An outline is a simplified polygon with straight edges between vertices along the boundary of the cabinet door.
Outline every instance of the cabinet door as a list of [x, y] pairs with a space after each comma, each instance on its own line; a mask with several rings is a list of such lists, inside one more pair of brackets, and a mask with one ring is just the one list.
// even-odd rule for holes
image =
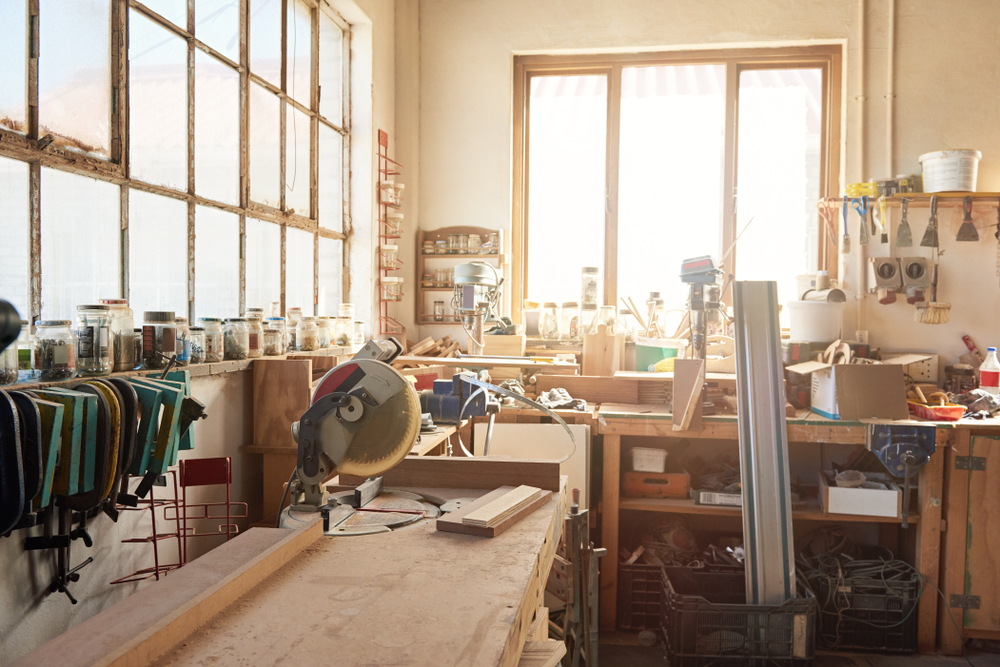
[[971, 439], [970, 457], [985, 459], [985, 471], [972, 470], [969, 474], [968, 524], [966, 562], [965, 594], [980, 596], [980, 609], [965, 609], [963, 623], [965, 629], [996, 631], [1000, 630], [1000, 439], [978, 436]]

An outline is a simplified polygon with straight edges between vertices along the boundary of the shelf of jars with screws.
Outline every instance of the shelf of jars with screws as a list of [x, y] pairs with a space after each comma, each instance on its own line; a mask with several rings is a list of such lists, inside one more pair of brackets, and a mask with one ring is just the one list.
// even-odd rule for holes
[[388, 207], [397, 209], [401, 207], [402, 195], [405, 185], [401, 183], [396, 183], [392, 180], [382, 180], [379, 184], [380, 194], [379, 203]]
[[426, 257], [437, 256], [488, 257], [499, 255], [499, 236], [496, 232], [489, 234], [485, 239], [479, 234], [461, 234], [449, 234], [446, 240], [424, 240], [421, 254]]
[[398, 257], [398, 246], [394, 244], [381, 244], [379, 249], [380, 265], [380, 269], [389, 271], [402, 269], [403, 262]]

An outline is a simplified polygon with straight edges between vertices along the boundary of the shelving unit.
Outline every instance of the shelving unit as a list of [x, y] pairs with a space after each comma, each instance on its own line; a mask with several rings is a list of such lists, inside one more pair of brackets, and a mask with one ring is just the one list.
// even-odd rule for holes
[[[456, 315], [450, 312], [453, 287], [452, 282], [442, 283], [434, 282], [429, 286], [425, 286], [422, 278], [425, 273], [434, 273], [434, 269], [443, 268], [451, 268], [460, 263], [474, 261], [491, 261], [502, 276], [504, 267], [507, 263], [506, 256], [503, 252], [503, 230], [466, 226], [455, 226], [429, 230], [419, 230], [417, 246], [417, 285], [415, 305], [416, 311], [415, 321], [421, 325], [461, 325]], [[451, 234], [479, 234], [485, 244], [491, 234], [498, 234], [497, 252], [492, 253], [477, 252], [473, 253], [423, 254], [424, 241], [446, 241]], [[443, 321], [435, 321], [433, 313], [433, 300], [426, 298], [431, 294], [440, 294], [445, 304], [446, 313]]]
[[381, 187], [382, 183], [395, 176], [401, 175], [402, 166], [388, 157], [389, 136], [386, 132], [378, 130], [378, 180], [375, 185], [378, 195], [379, 252], [378, 257], [378, 274], [379, 278], [378, 293], [379, 308], [378, 327], [379, 334], [400, 335], [405, 334], [405, 327], [398, 321], [389, 315], [390, 305], [399, 301], [383, 299], [382, 279], [390, 276], [392, 272], [402, 269], [402, 262], [397, 258], [390, 262], [380, 249], [384, 245], [393, 245], [394, 240], [401, 238], [402, 230], [389, 221], [389, 211], [401, 209], [401, 200], [394, 190], [388, 197], [386, 190]]

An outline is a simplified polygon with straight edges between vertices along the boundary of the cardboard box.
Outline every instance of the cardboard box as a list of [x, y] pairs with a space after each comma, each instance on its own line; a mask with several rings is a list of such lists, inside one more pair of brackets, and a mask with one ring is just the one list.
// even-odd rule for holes
[[713, 491], [701, 490], [696, 490], [692, 489], [691, 495], [696, 504], [701, 505], [731, 506], [742, 507], [742, 494], [725, 493]]
[[826, 514], [844, 514], [902, 518], [902, 490], [886, 475], [871, 473], [864, 473], [868, 479], [863, 486], [854, 488], [838, 488], [833, 480], [834, 473], [830, 471], [820, 471], [818, 495], [821, 506]]
[[910, 418], [906, 398], [904, 367], [925, 360], [929, 355], [904, 355], [879, 364], [846, 364], [832, 365], [816, 361], [797, 364], [787, 367], [788, 372], [811, 376], [810, 407], [811, 411], [831, 419], [856, 421], [871, 419], [904, 420]]

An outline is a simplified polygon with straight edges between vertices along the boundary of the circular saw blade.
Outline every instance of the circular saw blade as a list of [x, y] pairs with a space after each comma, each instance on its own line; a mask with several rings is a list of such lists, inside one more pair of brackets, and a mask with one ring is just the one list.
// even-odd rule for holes
[[402, 461], [410, 451], [417, 436], [421, 421], [419, 402], [414, 391], [407, 386], [378, 407], [378, 413], [354, 433], [349, 447], [337, 470], [346, 474], [368, 477], [381, 475]]

